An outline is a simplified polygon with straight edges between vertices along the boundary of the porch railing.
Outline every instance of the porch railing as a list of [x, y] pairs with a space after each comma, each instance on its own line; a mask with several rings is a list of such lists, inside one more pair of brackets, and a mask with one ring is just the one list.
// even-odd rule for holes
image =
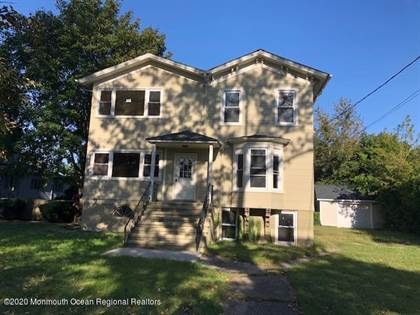
[[200, 215], [199, 221], [198, 221], [196, 229], [196, 250], [198, 251], [202, 239], [203, 231], [204, 226], [206, 218], [207, 218], [208, 210], [211, 206], [212, 202], [212, 195], [213, 185], [209, 184], [208, 184], [205, 197]]
[[138, 202], [136, 206], [124, 227], [124, 239], [123, 243], [125, 247], [128, 243], [128, 239], [129, 235], [132, 231], [140, 219], [144, 212], [150, 200], [150, 196], [151, 182], [149, 181]]

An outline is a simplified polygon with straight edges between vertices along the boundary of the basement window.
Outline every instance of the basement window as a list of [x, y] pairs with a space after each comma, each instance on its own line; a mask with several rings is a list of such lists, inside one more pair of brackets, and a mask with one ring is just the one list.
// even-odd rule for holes
[[278, 216], [279, 220], [278, 230], [277, 241], [279, 242], [292, 244], [295, 243], [296, 239], [296, 213], [292, 212], [286, 212], [282, 211]]
[[237, 222], [238, 218], [236, 209], [227, 208], [223, 208], [222, 211], [222, 239], [225, 240], [235, 240], [237, 237]]

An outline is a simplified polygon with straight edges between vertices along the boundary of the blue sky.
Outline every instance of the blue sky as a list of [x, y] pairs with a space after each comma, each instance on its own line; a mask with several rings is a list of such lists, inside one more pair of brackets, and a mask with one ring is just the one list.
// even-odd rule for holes
[[[167, 48], [174, 54], [172, 59], [204, 69], [212, 67], [258, 48], [262, 48], [282, 56], [331, 73], [333, 77], [316, 104], [329, 112], [340, 97], [347, 97], [354, 101], [363, 96], [420, 54], [420, 0], [375, 0], [329, 1], [325, 0], [265, 1], [218, 1], [181, 1], [148, 1], [124, 0], [121, 11], [131, 10], [142, 22], [142, 26], [151, 26], [157, 28], [167, 36]], [[364, 122], [369, 124], [420, 87], [420, 60], [379, 92], [359, 105], [358, 110]], [[376, 133], [385, 128], [393, 130], [406, 115], [410, 113], [418, 133], [420, 130], [420, 96], [367, 130]], [[54, 0], [31, 1], [14, 0], [14, 6], [18, 11], [26, 14], [40, 8], [54, 9]]]

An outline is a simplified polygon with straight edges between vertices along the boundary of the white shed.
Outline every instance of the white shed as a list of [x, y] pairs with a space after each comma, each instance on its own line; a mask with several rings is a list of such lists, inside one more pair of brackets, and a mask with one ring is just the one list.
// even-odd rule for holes
[[383, 223], [381, 211], [377, 203], [373, 200], [368, 200], [363, 196], [343, 186], [329, 185], [317, 185], [315, 187], [315, 191], [317, 203], [317, 209], [320, 213], [320, 221], [321, 225], [349, 228], [364, 229], [373, 229], [382, 227]]

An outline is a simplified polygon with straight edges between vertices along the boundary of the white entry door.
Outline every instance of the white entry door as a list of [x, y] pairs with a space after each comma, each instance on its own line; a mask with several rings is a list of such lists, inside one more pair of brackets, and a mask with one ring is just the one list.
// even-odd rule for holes
[[195, 183], [195, 176], [196, 158], [195, 154], [187, 154], [175, 154], [174, 180], [173, 194], [173, 198], [179, 200], [195, 200], [196, 196], [195, 195], [196, 190]]

